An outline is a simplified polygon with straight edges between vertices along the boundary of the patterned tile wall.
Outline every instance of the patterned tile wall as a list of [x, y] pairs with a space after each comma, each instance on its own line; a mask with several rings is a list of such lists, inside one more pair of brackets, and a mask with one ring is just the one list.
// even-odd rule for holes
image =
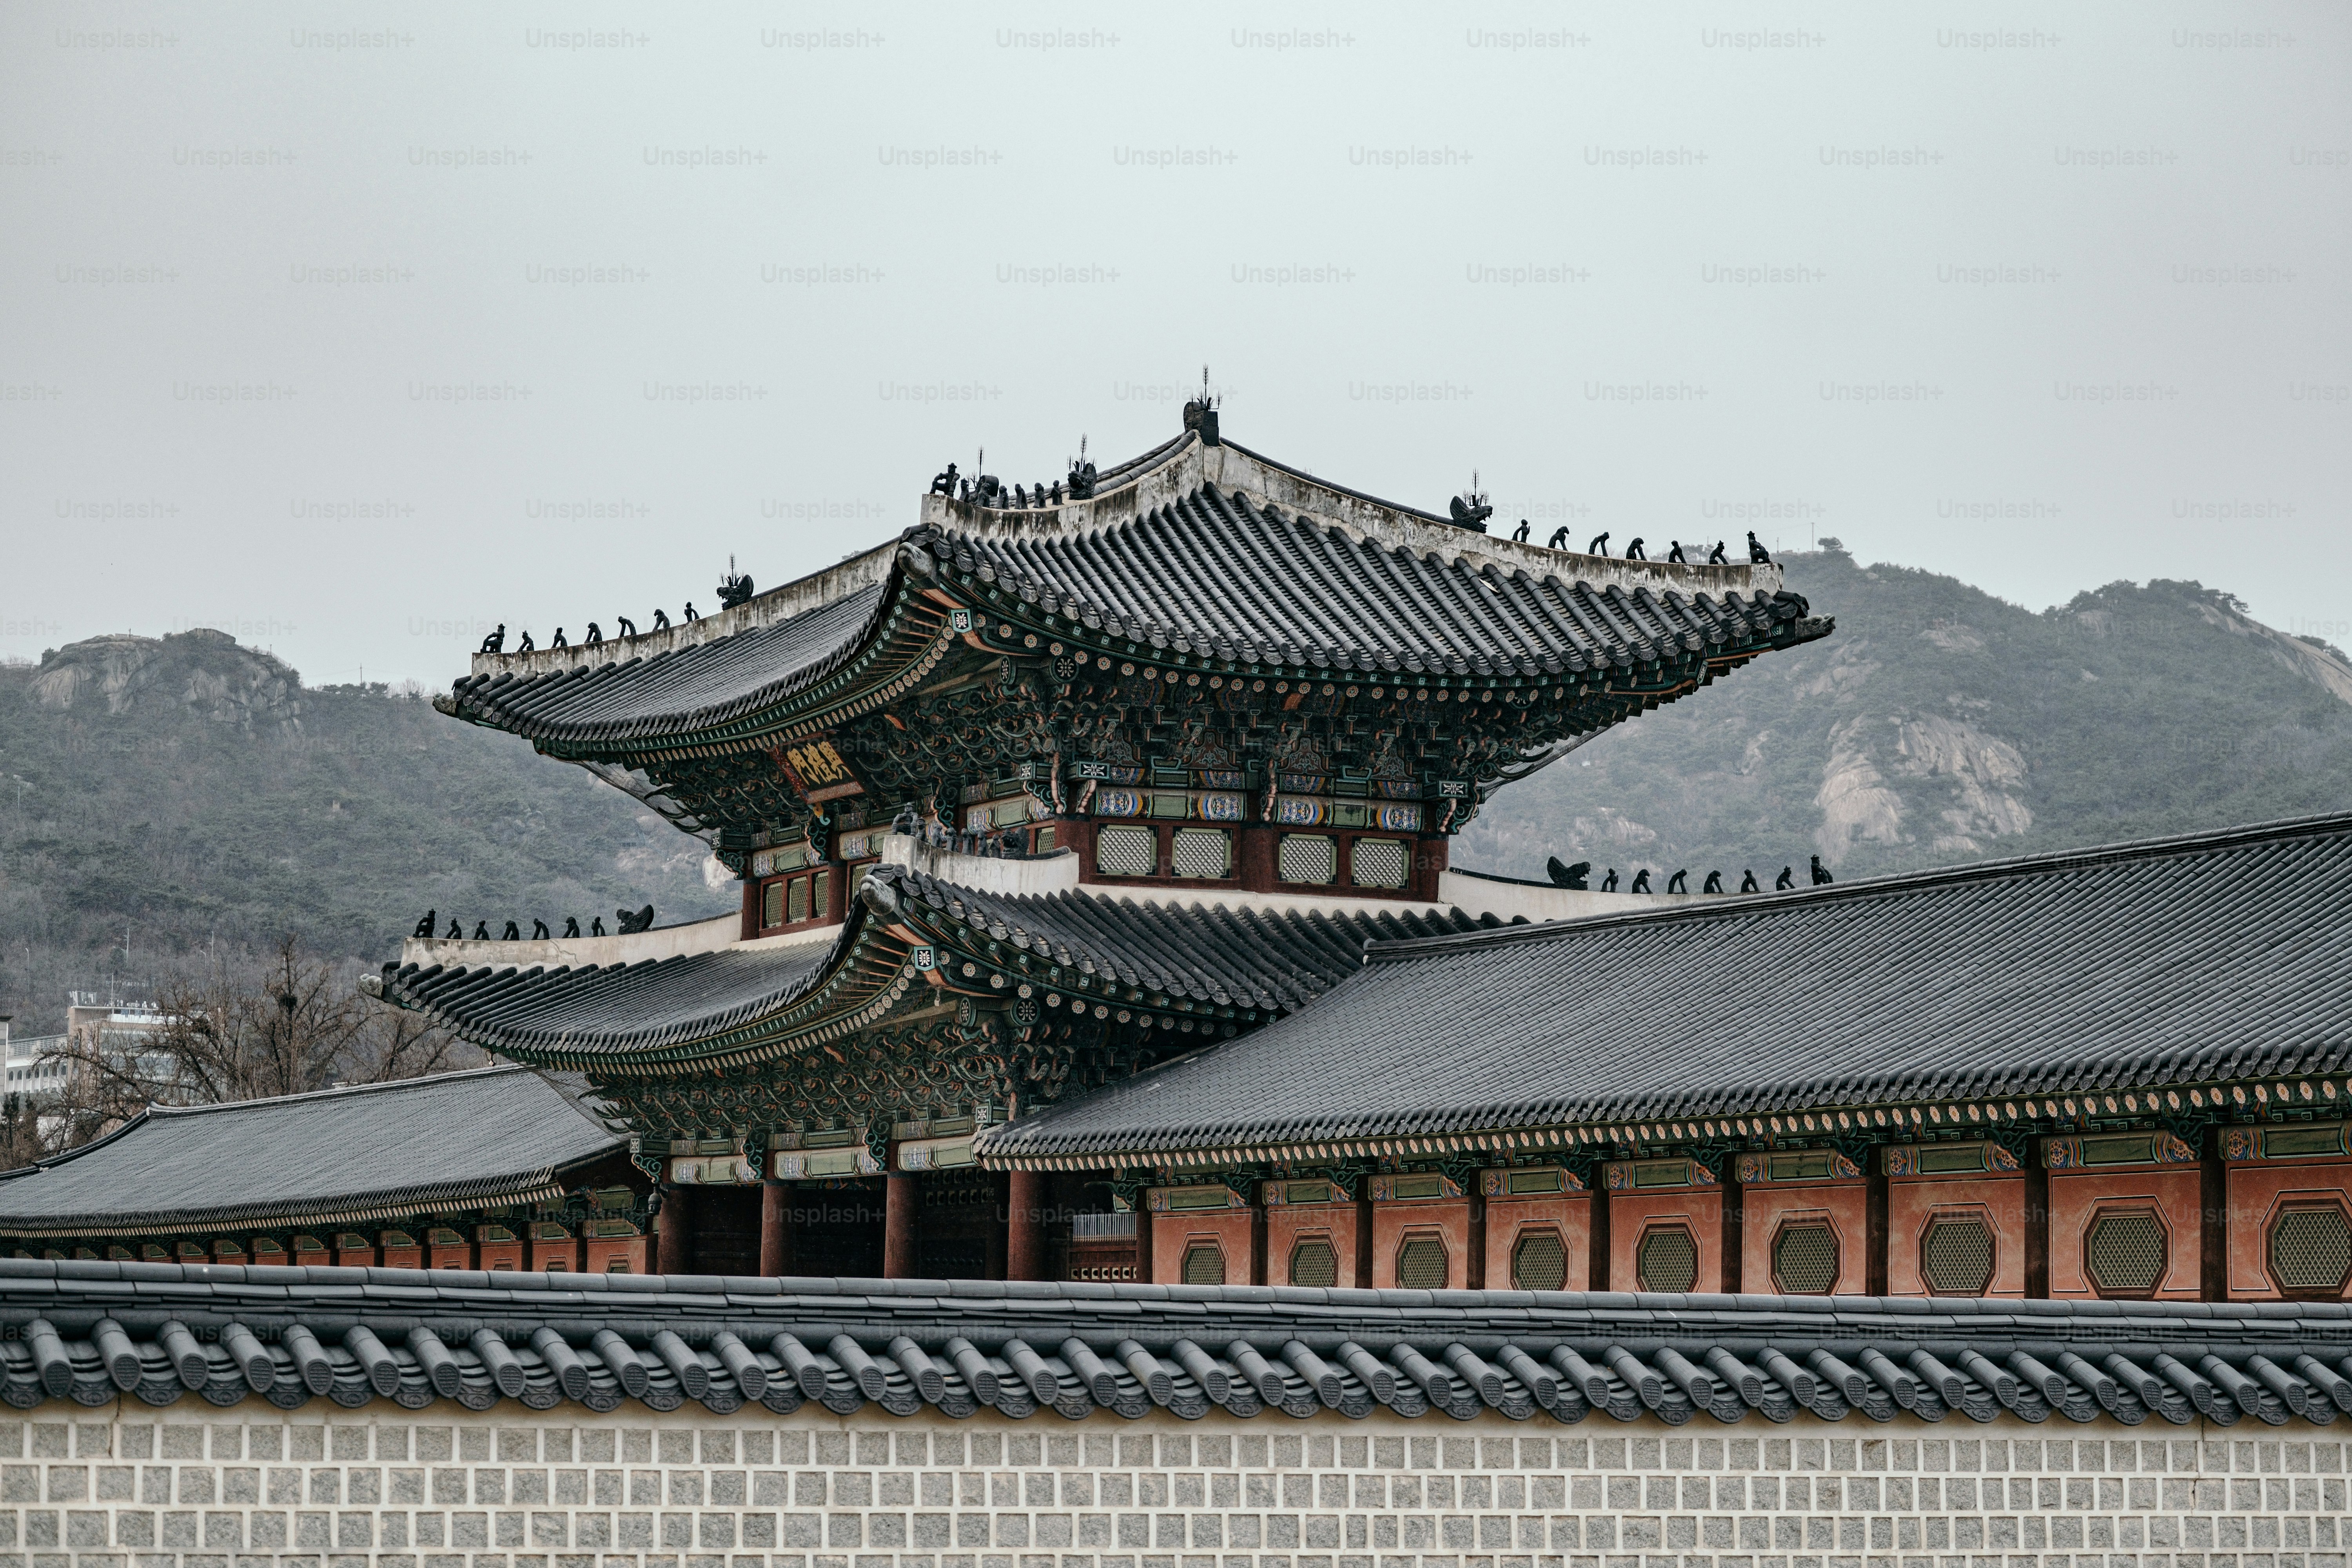
[[1642, 1424], [1584, 1433], [1486, 1418], [1442, 1433], [1396, 1420], [1096, 1420], [1082, 1426], [914, 1419], [892, 1426], [821, 1416], [567, 1421], [438, 1406], [392, 1419], [250, 1411], [99, 1411], [51, 1405], [0, 1426], [0, 1568], [236, 1568], [264, 1562], [396, 1568], [2347, 1568], [2347, 1444], [2297, 1436], [2094, 1426], [2055, 1437], [2017, 1421], [1850, 1435], [1813, 1421], [1751, 1436]]

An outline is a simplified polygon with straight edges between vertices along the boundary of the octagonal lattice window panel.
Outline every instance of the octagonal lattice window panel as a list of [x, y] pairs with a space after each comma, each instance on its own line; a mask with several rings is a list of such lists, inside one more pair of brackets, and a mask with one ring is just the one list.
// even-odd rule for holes
[[2095, 1288], [2105, 1296], [2142, 1297], [2153, 1294], [2166, 1269], [2168, 1237], [2152, 1210], [2129, 1210], [2101, 1215], [2093, 1220], [2085, 1242], [2085, 1262]]
[[1556, 1291], [1565, 1289], [1567, 1255], [1559, 1234], [1549, 1229], [1528, 1233], [1519, 1239], [1512, 1252], [1512, 1285], [1516, 1289]]
[[1338, 1285], [1338, 1260], [1335, 1249], [1328, 1238], [1318, 1237], [1301, 1239], [1292, 1251], [1289, 1265], [1289, 1282], [1297, 1286], [1332, 1288]]
[[1777, 1289], [1783, 1294], [1818, 1295], [1830, 1293], [1838, 1277], [1838, 1250], [1834, 1235], [1827, 1224], [1810, 1222], [1785, 1226], [1775, 1237], [1772, 1247], [1772, 1272]]
[[1982, 1296], [1989, 1287], [1994, 1266], [1994, 1237], [1984, 1219], [1969, 1215], [1932, 1219], [1923, 1238], [1921, 1252], [1922, 1272], [1931, 1294], [1952, 1296]]
[[1696, 1289], [1698, 1275], [1698, 1252], [1694, 1237], [1686, 1227], [1676, 1226], [1651, 1228], [1637, 1242], [1635, 1261], [1638, 1289], [1650, 1292], [1684, 1293]]
[[1283, 836], [1277, 844], [1276, 868], [1279, 879], [1286, 884], [1328, 885], [1337, 879], [1337, 840], [1323, 835], [1292, 834]]
[[1225, 1265], [1221, 1248], [1212, 1243], [1197, 1242], [1189, 1247], [1183, 1256], [1181, 1267], [1182, 1282], [1188, 1285], [1223, 1285], [1225, 1281]]
[[1384, 838], [1364, 838], [1356, 840], [1350, 849], [1350, 879], [1356, 887], [1397, 889], [1406, 886], [1410, 859], [1406, 846], [1402, 840]]
[[1173, 873], [1180, 878], [1204, 879], [1223, 879], [1231, 873], [1231, 837], [1224, 830], [1209, 828], [1182, 828], [1175, 832], [1171, 856]]
[[1157, 831], [1136, 826], [1107, 826], [1097, 830], [1096, 843], [1097, 870], [1105, 874], [1122, 876], [1147, 876], [1157, 870]]
[[2333, 1205], [2285, 1210], [2272, 1225], [2267, 1248], [2271, 1272], [2281, 1289], [2293, 1295], [2342, 1296], [2348, 1275], [2352, 1275], [2352, 1227], [2341, 1207]]
[[1407, 1237], [1400, 1248], [1397, 1260], [1397, 1285], [1404, 1289], [1436, 1289], [1446, 1288], [1448, 1280], [1448, 1261], [1444, 1242], [1433, 1235]]

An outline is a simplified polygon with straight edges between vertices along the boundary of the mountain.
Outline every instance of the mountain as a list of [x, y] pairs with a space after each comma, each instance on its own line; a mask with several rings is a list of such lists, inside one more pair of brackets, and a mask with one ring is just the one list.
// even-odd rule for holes
[[321, 958], [382, 962], [429, 907], [499, 932], [506, 920], [562, 921], [654, 902], [664, 923], [732, 908], [732, 889], [706, 885], [702, 847], [582, 770], [537, 756], [525, 742], [445, 719], [416, 693], [373, 686], [304, 687], [296, 670], [215, 630], [154, 637], [109, 635], [49, 652], [39, 663], [0, 664], [0, 1007], [21, 1035], [59, 1028], [66, 990], [151, 981], [175, 963], [211, 946], [261, 947], [292, 932]]
[[1675, 868], [1690, 868], [1692, 890], [1716, 868], [1733, 889], [1749, 867], [1766, 887], [1785, 865], [1803, 882], [1812, 854], [1843, 876], [1874, 874], [2332, 810], [2352, 804], [2352, 663], [2327, 643], [2292, 637], [2252, 620], [2231, 595], [2189, 582], [2116, 583], [2037, 614], [1931, 572], [1855, 562], [1835, 541], [1785, 559], [1788, 584], [1838, 623], [1831, 638], [1771, 657], [1616, 729], [1493, 799], [1454, 846], [1456, 864], [1540, 879], [1547, 856], [1631, 871], [1647, 865], [1659, 887]]

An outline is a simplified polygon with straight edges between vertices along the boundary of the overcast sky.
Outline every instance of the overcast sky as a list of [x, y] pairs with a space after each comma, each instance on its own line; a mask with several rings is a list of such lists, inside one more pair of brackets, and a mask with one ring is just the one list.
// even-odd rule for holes
[[1503, 513], [1588, 537], [1842, 539], [1860, 555], [1945, 571], [2037, 608], [2117, 577], [2188, 576], [2235, 591], [2274, 625], [2347, 640], [2352, 13], [2343, 5], [43, 5], [17, 1], [0, 17], [0, 657], [109, 631], [218, 626], [287, 658], [313, 683], [413, 677], [445, 686], [482, 634], [709, 607], [730, 553], [764, 588], [907, 527], [931, 473], [982, 448], [1006, 480], [1052, 478], [1080, 443], [1110, 460], [1164, 439], [1206, 363], [1235, 440], [1361, 489], [1437, 510], [1476, 472]]

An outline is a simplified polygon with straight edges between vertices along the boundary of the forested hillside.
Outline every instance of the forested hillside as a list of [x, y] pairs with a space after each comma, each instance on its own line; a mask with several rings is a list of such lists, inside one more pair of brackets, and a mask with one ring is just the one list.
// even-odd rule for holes
[[473, 923], [582, 917], [654, 902], [664, 923], [729, 908], [732, 892], [705, 886], [702, 847], [579, 769], [537, 756], [526, 742], [446, 719], [418, 697], [375, 686], [305, 688], [293, 669], [219, 633], [201, 630], [158, 638], [114, 635], [71, 645], [34, 664], [0, 665], [0, 1005], [20, 1035], [58, 1028], [67, 989], [152, 982], [191, 955], [223, 946], [264, 950], [291, 933], [320, 957], [382, 962], [428, 906]]

